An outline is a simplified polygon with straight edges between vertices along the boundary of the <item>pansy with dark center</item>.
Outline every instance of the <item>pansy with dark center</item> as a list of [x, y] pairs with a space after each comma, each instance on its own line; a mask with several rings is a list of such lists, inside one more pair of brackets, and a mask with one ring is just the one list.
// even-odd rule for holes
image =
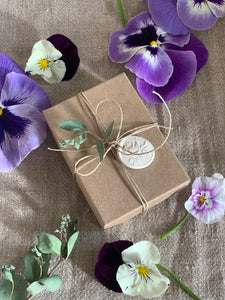
[[[148, 101], [155, 103], [161, 103], [161, 101], [156, 95], [152, 93], [154, 90], [162, 95], [166, 101], [178, 96], [183, 93], [186, 88], [190, 86], [194, 79], [197, 71], [205, 64], [208, 56], [208, 52], [202, 43], [197, 39], [188, 33], [184, 35], [177, 36], [169, 34], [156, 25], [149, 14], [150, 13], [144, 12], [131, 19], [124, 30], [117, 31], [112, 34], [109, 45], [109, 55], [112, 61], [119, 63], [126, 63], [125, 67], [129, 69], [137, 75], [137, 88], [140, 95]], [[201, 59], [201, 65], [199, 62]]]
[[186, 34], [190, 29], [201, 30], [209, 29], [211, 27], [216, 23], [217, 19], [225, 16], [225, 0], [160, 0], [148, 0], [149, 11], [152, 16], [153, 20], [161, 27], [168, 32], [172, 34]]
[[46, 135], [46, 123], [41, 111], [51, 106], [47, 95], [40, 86], [26, 75], [24, 73], [16, 64], [12, 59], [1, 53], [0, 56], [0, 85], [1, 89], [0, 100], [0, 172], [5, 172], [15, 168], [31, 151], [39, 146], [43, 141]]

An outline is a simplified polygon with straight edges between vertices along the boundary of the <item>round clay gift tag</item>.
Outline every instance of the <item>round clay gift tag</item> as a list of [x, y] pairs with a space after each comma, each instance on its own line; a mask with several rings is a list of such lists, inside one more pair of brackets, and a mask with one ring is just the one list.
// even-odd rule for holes
[[[151, 152], [147, 154], [140, 155], [130, 154], [126, 150], [131, 151], [129, 152], [135, 153], [135, 152], [139, 154], [143, 153], [148, 152], [154, 149], [153, 145], [146, 139], [142, 137], [136, 136], [129, 136], [125, 138], [120, 142], [120, 146], [117, 151], [117, 154], [121, 162], [129, 168], [136, 169], [140, 169], [145, 168], [151, 164], [153, 162], [155, 154], [155, 151]], [[128, 153], [126, 154], [123, 153]]]

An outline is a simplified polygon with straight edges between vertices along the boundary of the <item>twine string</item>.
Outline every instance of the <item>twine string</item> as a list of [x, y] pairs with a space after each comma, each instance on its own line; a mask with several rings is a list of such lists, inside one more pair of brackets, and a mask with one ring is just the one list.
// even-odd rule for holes
[[[88, 100], [84, 93], [79, 94], [80, 98], [85, 104], [92, 114], [96, 121], [97, 125], [99, 129], [105, 131], [106, 129], [104, 124], [100, 118], [98, 114], [99, 109], [104, 103], [109, 102], [116, 104], [119, 110], [120, 116], [119, 128], [118, 129], [115, 140], [111, 141], [107, 139], [106, 142], [108, 146], [103, 156], [102, 161], [99, 161], [95, 167], [90, 171], [86, 173], [81, 170], [99, 159], [99, 155], [95, 153], [87, 155], [81, 158], [75, 163], [74, 168], [74, 174], [82, 176], [89, 176], [95, 172], [100, 166], [110, 151], [116, 156], [115, 151], [116, 150], [126, 155], [145, 155], [158, 150], [165, 144], [169, 137], [172, 127], [172, 117], [169, 109], [165, 101], [161, 95], [154, 91], [153, 91], [161, 100], [165, 106], [167, 110], [169, 117], [169, 127], [163, 126], [156, 123], [148, 124], [136, 127], [125, 132], [121, 134], [123, 123], [123, 113], [122, 109], [120, 105], [116, 100], [106, 99], [99, 102], [95, 109]], [[152, 150], [143, 153], [139, 153], [138, 149], [134, 152], [130, 151], [126, 149], [126, 153], [122, 152], [123, 147], [119, 146], [124, 137], [136, 135], [153, 128], [159, 128], [169, 130], [163, 142], [158, 146]], [[121, 163], [122, 169], [128, 180], [135, 194], [142, 205], [143, 212], [146, 212], [148, 209], [148, 203], [141, 190], [136, 182], [132, 177], [123, 163]], [[96, 148], [96, 144], [92, 146], [77, 150], [73, 149], [56, 149], [48, 148], [49, 150], [56, 151], [60, 151], [79, 152]]]

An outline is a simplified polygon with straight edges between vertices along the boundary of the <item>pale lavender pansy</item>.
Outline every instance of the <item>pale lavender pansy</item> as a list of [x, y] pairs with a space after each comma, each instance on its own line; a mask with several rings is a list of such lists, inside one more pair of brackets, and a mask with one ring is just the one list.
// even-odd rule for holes
[[4, 54], [0, 54], [0, 85], [1, 89], [0, 102], [0, 172], [6, 172], [13, 169], [20, 164], [23, 159], [34, 149], [38, 147], [43, 141], [46, 135], [46, 123], [41, 111], [51, 106], [48, 96], [40, 86], [26, 75], [23, 72], [16, 64], [15, 62]]
[[204, 30], [208, 29], [213, 26], [216, 22], [218, 18], [225, 16], [225, 0], [165, 0], [148, 0], [149, 11], [152, 16], [153, 20], [166, 31], [172, 34], [186, 34], [189, 29], [200, 30]]
[[154, 90], [162, 95], [166, 102], [182, 94], [186, 88], [190, 86], [194, 79], [197, 71], [204, 65], [208, 57], [208, 53], [204, 45], [196, 38], [192, 35], [188, 34], [176, 36], [169, 34], [153, 23], [152, 19], [149, 13], [144, 12], [133, 18], [129, 21], [125, 29], [114, 32], [111, 37], [109, 45], [109, 55], [112, 61], [120, 63], [126, 63], [125, 67], [129, 69], [137, 75], [137, 88], [140, 95], [148, 101], [155, 103], [162, 103], [156, 95], [151, 92]]
[[220, 174], [217, 173], [210, 177], [205, 176], [196, 178], [192, 186], [192, 194], [189, 198], [185, 203], [185, 207], [188, 212], [201, 221], [206, 224], [210, 224], [219, 221], [224, 216], [225, 204], [225, 181], [224, 177]]

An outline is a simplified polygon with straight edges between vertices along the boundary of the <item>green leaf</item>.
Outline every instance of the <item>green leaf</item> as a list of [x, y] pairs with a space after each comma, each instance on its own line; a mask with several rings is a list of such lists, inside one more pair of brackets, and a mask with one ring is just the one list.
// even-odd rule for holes
[[59, 140], [59, 144], [60, 148], [66, 148], [67, 145], [71, 145], [75, 147], [77, 149], [79, 149], [81, 144], [86, 140], [86, 134], [84, 133], [78, 136], [73, 139], [64, 140], [62, 139]]
[[104, 139], [106, 139], [110, 137], [111, 136], [114, 123], [114, 121], [112, 121], [106, 130], [104, 137]]
[[97, 144], [97, 148], [100, 159], [100, 161], [102, 161], [104, 156], [105, 150], [103, 141], [99, 139], [99, 141], [98, 139], [96, 146]]
[[16, 275], [18, 274], [14, 275], [14, 282], [10, 282], [9, 280], [5, 279], [3, 279], [0, 283], [0, 299], [3, 300], [26, 300], [27, 296], [27, 290], [26, 292], [27, 284], [27, 283], [21, 275]]
[[34, 252], [30, 251], [25, 257], [25, 279], [29, 282], [31, 283], [47, 276], [49, 267], [49, 263], [51, 256], [51, 254], [42, 254], [42, 256], [41, 257], [37, 257]]
[[4, 266], [3, 264], [2, 271], [4, 278], [10, 280], [11, 282], [15, 281], [13, 279], [15, 272], [15, 266], [14, 266], [10, 264], [5, 264]]
[[38, 234], [38, 249], [43, 253], [55, 253], [60, 256], [61, 252], [61, 248], [62, 244], [60, 240], [56, 237], [54, 235], [48, 234], [42, 232]]
[[81, 132], [88, 131], [87, 127], [81, 122], [76, 120], [66, 120], [68, 121], [63, 121], [58, 125], [63, 129], [68, 131], [77, 132]]
[[33, 282], [27, 289], [27, 290], [32, 296], [32, 297], [41, 292], [45, 290], [47, 290], [51, 292], [54, 292], [58, 290], [62, 285], [62, 281], [61, 277], [57, 275], [54, 275], [50, 277], [43, 278], [38, 281]]
[[67, 246], [67, 254], [66, 259], [68, 258], [71, 253], [73, 249], [79, 234], [79, 232], [75, 232], [70, 238], [68, 241]]

